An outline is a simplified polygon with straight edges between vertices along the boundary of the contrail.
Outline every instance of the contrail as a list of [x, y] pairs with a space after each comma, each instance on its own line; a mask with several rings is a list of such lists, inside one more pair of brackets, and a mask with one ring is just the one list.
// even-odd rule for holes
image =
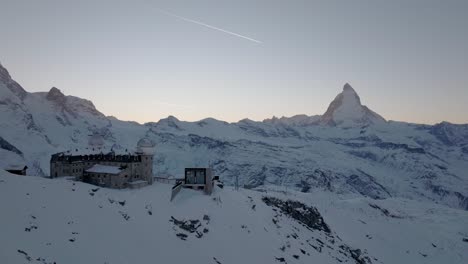
[[167, 11], [160, 9], [156, 9], [159, 11], [165, 14], [182, 20], [200, 25], [212, 29], [219, 31], [235, 36], [251, 41], [257, 43], [261, 44], [262, 42], [258, 40], [245, 36], [226, 30], [213, 26], [206, 24], [202, 22], [183, 17]]

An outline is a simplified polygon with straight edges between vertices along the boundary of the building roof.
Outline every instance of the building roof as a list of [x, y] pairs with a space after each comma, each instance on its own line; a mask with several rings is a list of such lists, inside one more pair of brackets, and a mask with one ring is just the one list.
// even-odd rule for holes
[[141, 161], [141, 156], [128, 154], [122, 155], [116, 155], [112, 152], [106, 154], [100, 153], [101, 154], [81, 155], [72, 155], [64, 153], [59, 153], [51, 155], [51, 162], [65, 162], [70, 163], [84, 161], [84, 162], [89, 161], [107, 161], [124, 163], [139, 162]]
[[154, 142], [150, 139], [146, 137], [141, 139], [137, 142], [137, 147], [153, 148], [155, 146]]
[[25, 165], [14, 164], [10, 165], [5, 166], [5, 168], [3, 169], [8, 170], [22, 170], [27, 169], [27, 166]]
[[150, 139], [146, 137], [141, 139], [137, 142], [137, 153], [143, 154], [150, 155], [154, 154], [154, 149], [155, 145], [153, 141]]
[[114, 174], [118, 174], [124, 169], [122, 169], [119, 167], [115, 166], [111, 166], [105, 165], [95, 164], [90, 168], [86, 170], [85, 171], [85, 172], [94, 173]]

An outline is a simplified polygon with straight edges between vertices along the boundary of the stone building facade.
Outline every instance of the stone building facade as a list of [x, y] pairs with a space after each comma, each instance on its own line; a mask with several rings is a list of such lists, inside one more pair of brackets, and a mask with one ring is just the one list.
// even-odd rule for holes
[[137, 152], [129, 154], [117, 154], [113, 151], [106, 152], [105, 154], [99, 141], [93, 136], [90, 140], [90, 149], [96, 154], [82, 154], [78, 155], [70, 153], [61, 153], [53, 154], [50, 161], [50, 176], [53, 178], [64, 176], [73, 176], [78, 180], [105, 187], [112, 188], [130, 188], [139, 187], [153, 183], [153, 165], [154, 145], [152, 141], [147, 138], [140, 139], [137, 144]]

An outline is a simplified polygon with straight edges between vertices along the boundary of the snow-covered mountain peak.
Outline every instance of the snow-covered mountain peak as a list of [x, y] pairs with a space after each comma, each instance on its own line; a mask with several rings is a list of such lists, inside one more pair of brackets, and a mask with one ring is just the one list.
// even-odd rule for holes
[[7, 69], [0, 63], [0, 81], [4, 82], [6, 81], [10, 81], [11, 79], [11, 77]]
[[171, 129], [182, 130], [180, 126], [181, 121], [176, 118], [175, 116], [170, 115], [166, 118], [161, 119], [157, 122], [150, 122], [145, 124], [156, 128], [163, 129]]
[[352, 91], [356, 93], [355, 91], [349, 83], [346, 83], [343, 88], [343, 91]]
[[[105, 116], [97, 110], [93, 103], [89, 100], [73, 96], [67, 96], [63, 94], [61, 90], [53, 86], [45, 95], [46, 99], [51, 102], [62, 111], [65, 111], [74, 116], [83, 114], [88, 113], [94, 116], [103, 117]], [[44, 96], [44, 93], [35, 93], [39, 95]]]
[[385, 119], [362, 104], [359, 96], [350, 84], [346, 83], [343, 88], [343, 91], [339, 94], [336, 97], [330, 104], [326, 112], [320, 119], [319, 123], [327, 125], [342, 125], [346, 126], [367, 125], [385, 122]]
[[53, 86], [47, 94], [46, 97], [49, 101], [52, 101], [60, 103], [64, 103], [66, 100], [65, 96], [58, 88], [54, 87]]
[[179, 122], [180, 120], [174, 116], [173, 115], [169, 115], [167, 118], [168, 121], [175, 122]]
[[318, 115], [309, 116], [304, 114], [299, 114], [301, 115], [295, 115], [291, 117], [284, 117], [284, 116], [279, 118], [275, 116], [269, 119], [264, 119], [262, 122], [264, 123], [276, 125], [280, 124], [281, 125], [303, 126], [306, 126], [314, 124], [320, 119], [320, 116]]
[[4, 89], [3, 86], [11, 92], [22, 100], [26, 97], [27, 93], [17, 82], [12, 79], [7, 69], [3, 67], [1, 63], [0, 64], [0, 90]]

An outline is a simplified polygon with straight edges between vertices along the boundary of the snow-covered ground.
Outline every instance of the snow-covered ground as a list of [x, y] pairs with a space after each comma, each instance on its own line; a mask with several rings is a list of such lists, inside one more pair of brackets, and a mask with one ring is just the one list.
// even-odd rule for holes
[[[272, 263], [276, 262], [307, 263], [468, 263], [467, 221], [468, 203], [468, 125], [457, 125], [444, 122], [434, 125], [420, 125], [386, 120], [362, 104], [357, 92], [347, 83], [323, 115], [274, 118], [261, 122], [245, 119], [233, 124], [209, 118], [194, 122], [183, 122], [173, 116], [143, 125], [106, 116], [97, 110], [91, 101], [64, 94], [55, 87], [48, 92], [29, 93], [13, 80], [6, 69], [0, 66], [0, 263], [38, 262], [43, 263], [155, 263]], [[237, 192], [228, 187], [210, 197], [186, 189], [170, 204], [170, 185], [157, 184], [138, 190], [110, 190], [62, 179], [51, 180], [41, 177], [21, 177], [8, 175], [2, 168], [26, 164], [30, 176], [48, 176], [50, 155], [64, 150], [76, 154], [90, 152], [88, 142], [93, 135], [101, 135], [104, 144], [103, 151], [132, 152], [141, 137], [148, 137], [156, 143], [153, 170], [157, 176], [181, 176], [185, 167], [211, 167], [229, 187], [237, 180], [244, 188]], [[320, 225], [321, 215], [327, 225]], [[300, 202], [285, 202], [289, 199]]]
[[[276, 188], [259, 191], [241, 189], [236, 191], [229, 187], [217, 189], [211, 197], [194, 190], [183, 190], [173, 202], [169, 201], [171, 186], [157, 183], [139, 190], [119, 190], [105, 189], [63, 178], [54, 180], [38, 177], [18, 176], [0, 171], [0, 258], [2, 263], [222, 263], [287, 263], [391, 263], [465, 263], [468, 259], [468, 243], [462, 240], [468, 238], [468, 212], [427, 203], [395, 198], [378, 201], [366, 198], [342, 199], [327, 192], [302, 193]], [[281, 201], [293, 200], [316, 208], [331, 231], [327, 233], [319, 226], [311, 228], [278, 208], [263, 201], [264, 197]], [[188, 226], [185, 230], [175, 223], [195, 219], [193, 227]]]

